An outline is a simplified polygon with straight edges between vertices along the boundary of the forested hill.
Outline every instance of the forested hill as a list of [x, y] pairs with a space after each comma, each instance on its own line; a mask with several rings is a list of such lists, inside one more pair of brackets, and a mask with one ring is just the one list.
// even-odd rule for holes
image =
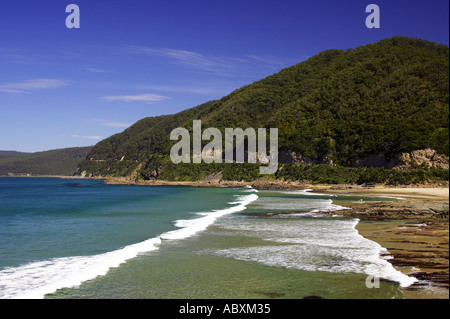
[[42, 152], [30, 153], [7, 151], [0, 151], [0, 176], [15, 175], [29, 175], [33, 176], [40, 175], [56, 175], [69, 176], [73, 175], [79, 163], [85, 159], [91, 147], [78, 147], [74, 148], [71, 148], [52, 150]]
[[171, 129], [178, 127], [191, 128], [193, 119], [202, 119], [202, 127], [231, 128], [279, 128], [280, 161], [311, 164], [331, 164], [343, 167], [366, 166], [386, 166], [403, 153], [429, 148], [448, 156], [449, 152], [449, 50], [447, 46], [423, 40], [403, 37], [395, 37], [353, 49], [324, 51], [299, 64], [282, 70], [278, 73], [243, 87], [216, 101], [211, 101], [176, 114], [142, 119], [123, 132], [101, 141], [92, 148], [86, 161], [80, 165], [79, 170], [89, 175], [130, 175], [133, 171], [137, 178], [157, 176], [163, 170], [174, 141], [168, 140]]

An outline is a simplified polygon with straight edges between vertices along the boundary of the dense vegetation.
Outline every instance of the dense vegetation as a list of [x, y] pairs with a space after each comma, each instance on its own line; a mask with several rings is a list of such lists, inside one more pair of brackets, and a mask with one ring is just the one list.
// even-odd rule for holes
[[[80, 165], [80, 170], [92, 175], [129, 176], [134, 173], [137, 178], [186, 179], [202, 178], [210, 173], [222, 171], [225, 179], [231, 176], [245, 180], [257, 177], [252, 165], [189, 164], [175, 165], [167, 157], [174, 142], [168, 139], [172, 129], [178, 127], [192, 128], [192, 119], [202, 119], [202, 128], [215, 127], [224, 132], [224, 128], [264, 128], [275, 127], [279, 129], [279, 151], [289, 153], [295, 152], [314, 166], [310, 168], [296, 165], [285, 166], [275, 175], [285, 179], [307, 179], [312, 173], [307, 170], [324, 173], [311, 179], [324, 181], [325, 176], [342, 176], [329, 180], [339, 182], [389, 181], [393, 182], [402, 180], [401, 173], [383, 169], [351, 168], [368, 165], [366, 159], [375, 157], [380, 160], [373, 166], [386, 167], [401, 153], [420, 149], [431, 148], [442, 154], [449, 155], [449, 47], [428, 41], [402, 37], [396, 37], [350, 50], [328, 50], [318, 54], [305, 61], [259, 81], [241, 88], [218, 101], [212, 101], [176, 114], [143, 119], [124, 131], [100, 142], [92, 148], [86, 161]], [[425, 168], [416, 168], [424, 178], [441, 174]], [[319, 164], [334, 164], [324, 168]]]
[[5, 176], [10, 174], [15, 175], [58, 175], [69, 176], [73, 175], [79, 163], [84, 160], [91, 149], [91, 147], [81, 147], [79, 148], [69, 148], [33, 153], [26, 153], [6, 151], [0, 151], [0, 176]]
[[147, 166], [139, 170], [139, 174], [133, 175], [134, 170], [138, 167], [137, 162], [123, 162], [111, 161], [107, 163], [89, 163], [83, 162], [80, 169], [86, 169], [87, 164], [96, 175], [117, 177], [126, 176], [132, 176], [136, 179], [158, 179], [168, 181], [181, 181], [185, 182], [207, 180], [210, 176], [214, 181], [214, 176], [219, 176], [222, 181], [243, 181], [250, 182], [261, 178], [270, 180], [289, 181], [301, 181], [314, 184], [362, 184], [369, 185], [373, 184], [406, 185], [433, 182], [444, 182], [449, 180], [449, 171], [429, 167], [425, 165], [415, 165], [407, 170], [386, 169], [381, 167], [352, 167], [332, 166], [324, 164], [310, 165], [282, 164], [276, 174], [272, 176], [260, 175], [259, 170], [259, 165], [246, 163], [238, 164], [218, 164], [214, 163], [210, 164], [203, 163], [199, 164], [172, 163], [167, 157], [157, 157], [147, 162]]
[[363, 184], [367, 185], [376, 184], [401, 185], [419, 184], [429, 182], [437, 182], [448, 181], [449, 177], [449, 171], [432, 168], [425, 166], [416, 166], [406, 170], [399, 170], [387, 169], [379, 167], [364, 167], [354, 168], [335, 166], [323, 165], [296, 166], [297, 165], [288, 164], [283, 166], [283, 169], [277, 173], [277, 178], [290, 181], [298, 180], [307, 181], [311, 183], [330, 184]]

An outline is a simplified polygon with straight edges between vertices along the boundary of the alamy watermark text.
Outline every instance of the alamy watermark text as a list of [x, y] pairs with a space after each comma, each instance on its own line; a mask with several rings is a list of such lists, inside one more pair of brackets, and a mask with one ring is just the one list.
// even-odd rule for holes
[[[189, 131], [184, 128], [177, 128], [173, 129], [170, 135], [170, 140], [178, 140], [181, 135], [181, 140], [176, 143], [171, 149], [170, 156], [173, 163], [191, 163], [191, 158], [193, 163], [201, 163], [202, 161], [206, 163], [234, 163], [245, 163], [245, 139], [248, 145], [247, 158], [247, 163], [256, 163], [269, 164], [260, 167], [260, 174], [274, 174], [278, 168], [278, 128], [270, 128], [269, 132], [264, 128], [259, 128], [256, 130], [252, 128], [248, 128], [244, 130], [241, 128], [225, 128], [225, 139], [223, 140], [221, 131], [216, 128], [207, 128], [202, 133], [201, 120], [193, 120], [192, 153], [191, 157], [191, 140]], [[270, 142], [267, 150], [267, 132], [268, 133]], [[202, 149], [202, 141], [209, 141]], [[226, 147], [223, 148], [223, 141]]]

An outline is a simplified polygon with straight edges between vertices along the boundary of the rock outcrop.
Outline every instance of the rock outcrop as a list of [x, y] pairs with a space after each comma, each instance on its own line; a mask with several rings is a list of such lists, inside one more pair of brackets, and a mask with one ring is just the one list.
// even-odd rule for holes
[[401, 169], [408, 168], [414, 163], [418, 165], [426, 164], [430, 167], [448, 170], [449, 168], [449, 157], [442, 155], [438, 154], [435, 150], [427, 148], [428, 149], [413, 151], [409, 153], [404, 153], [399, 156], [398, 161], [396, 168]]

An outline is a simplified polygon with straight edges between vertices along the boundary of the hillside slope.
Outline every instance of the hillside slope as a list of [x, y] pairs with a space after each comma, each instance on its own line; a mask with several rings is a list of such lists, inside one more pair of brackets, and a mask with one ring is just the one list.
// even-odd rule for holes
[[401, 37], [395, 37], [354, 49], [344, 50], [328, 50], [318, 54], [301, 63], [285, 69], [276, 74], [238, 89], [220, 100], [212, 101], [176, 114], [142, 119], [126, 130], [102, 141], [93, 147], [86, 160], [78, 169], [89, 175], [131, 176], [149, 178], [160, 175], [161, 170], [168, 165], [167, 157], [174, 142], [168, 139], [172, 129], [178, 127], [192, 128], [192, 119], [202, 119], [202, 128], [217, 127], [223, 132], [225, 128], [266, 128], [273, 127], [279, 129], [280, 162], [303, 164], [331, 164], [346, 167], [371, 166], [392, 167], [400, 155], [417, 150], [434, 149], [438, 154], [449, 155], [448, 120], [449, 90], [449, 47], [423, 40]]
[[0, 176], [15, 175], [55, 175], [70, 176], [74, 174], [80, 162], [84, 160], [91, 149], [91, 147], [79, 147], [77, 148], [71, 148], [52, 150], [42, 152], [30, 153], [26, 153], [7, 151], [0, 151]]

